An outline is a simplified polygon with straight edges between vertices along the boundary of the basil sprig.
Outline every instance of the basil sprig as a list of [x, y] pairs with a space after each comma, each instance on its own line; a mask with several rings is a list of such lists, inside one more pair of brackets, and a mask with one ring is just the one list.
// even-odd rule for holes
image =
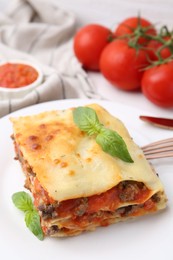
[[40, 221], [40, 217], [38, 213], [34, 207], [32, 200], [29, 194], [23, 191], [15, 193], [12, 196], [12, 200], [14, 204], [17, 208], [25, 213], [25, 221], [26, 225], [30, 230], [39, 240], [43, 240], [44, 237], [43, 232], [41, 228]]
[[128, 151], [126, 144], [123, 139], [117, 132], [112, 130], [105, 127], [100, 123], [97, 115], [94, 109], [87, 107], [77, 107], [73, 112], [73, 119], [75, 123], [80, 129], [80, 130], [84, 131], [89, 135], [96, 135], [96, 142], [101, 146], [103, 151], [109, 154], [114, 157], [117, 157], [126, 162], [128, 162], [132, 163], [133, 161]]

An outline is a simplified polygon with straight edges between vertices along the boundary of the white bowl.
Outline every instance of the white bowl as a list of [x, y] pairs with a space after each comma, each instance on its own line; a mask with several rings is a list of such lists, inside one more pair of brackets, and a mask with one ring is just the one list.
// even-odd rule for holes
[[43, 74], [38, 64], [36, 64], [36, 63], [24, 60], [7, 60], [9, 61], [1, 62], [0, 65], [3, 65], [7, 63], [22, 64], [30, 65], [32, 67], [38, 72], [38, 78], [32, 83], [26, 86], [24, 86], [16, 88], [12, 88], [0, 87], [0, 100], [15, 99], [21, 98], [23, 97], [34, 89], [40, 85], [43, 80]]

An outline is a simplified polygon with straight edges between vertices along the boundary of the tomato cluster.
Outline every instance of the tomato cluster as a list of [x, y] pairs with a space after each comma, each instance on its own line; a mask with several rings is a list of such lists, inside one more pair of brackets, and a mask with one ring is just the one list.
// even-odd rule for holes
[[74, 53], [85, 70], [100, 71], [103, 75], [113, 86], [126, 91], [131, 91], [140, 89], [147, 98], [158, 106], [167, 107], [173, 107], [173, 35], [164, 25], [158, 33], [153, 24], [149, 21], [141, 17], [130, 17], [120, 23], [114, 31], [112, 31], [107, 27], [97, 24], [90, 24], [80, 29], [76, 34], [74, 38]]

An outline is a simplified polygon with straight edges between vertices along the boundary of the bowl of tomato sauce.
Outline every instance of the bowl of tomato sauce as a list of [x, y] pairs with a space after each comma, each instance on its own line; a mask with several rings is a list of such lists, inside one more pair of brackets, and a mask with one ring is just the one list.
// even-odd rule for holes
[[37, 64], [27, 61], [21, 60], [9, 60], [11, 61], [1, 62], [0, 65], [0, 100], [15, 98], [21, 98], [40, 85], [43, 79], [43, 74], [40, 68]]

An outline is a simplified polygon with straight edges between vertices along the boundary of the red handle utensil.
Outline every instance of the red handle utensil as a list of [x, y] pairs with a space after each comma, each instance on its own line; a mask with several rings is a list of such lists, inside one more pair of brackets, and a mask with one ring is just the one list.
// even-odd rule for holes
[[172, 129], [173, 129], [173, 119], [167, 118], [163, 118], [148, 116], [144, 116], [142, 115], [138, 117], [140, 118], [140, 119], [144, 121], [154, 125], [161, 128]]

